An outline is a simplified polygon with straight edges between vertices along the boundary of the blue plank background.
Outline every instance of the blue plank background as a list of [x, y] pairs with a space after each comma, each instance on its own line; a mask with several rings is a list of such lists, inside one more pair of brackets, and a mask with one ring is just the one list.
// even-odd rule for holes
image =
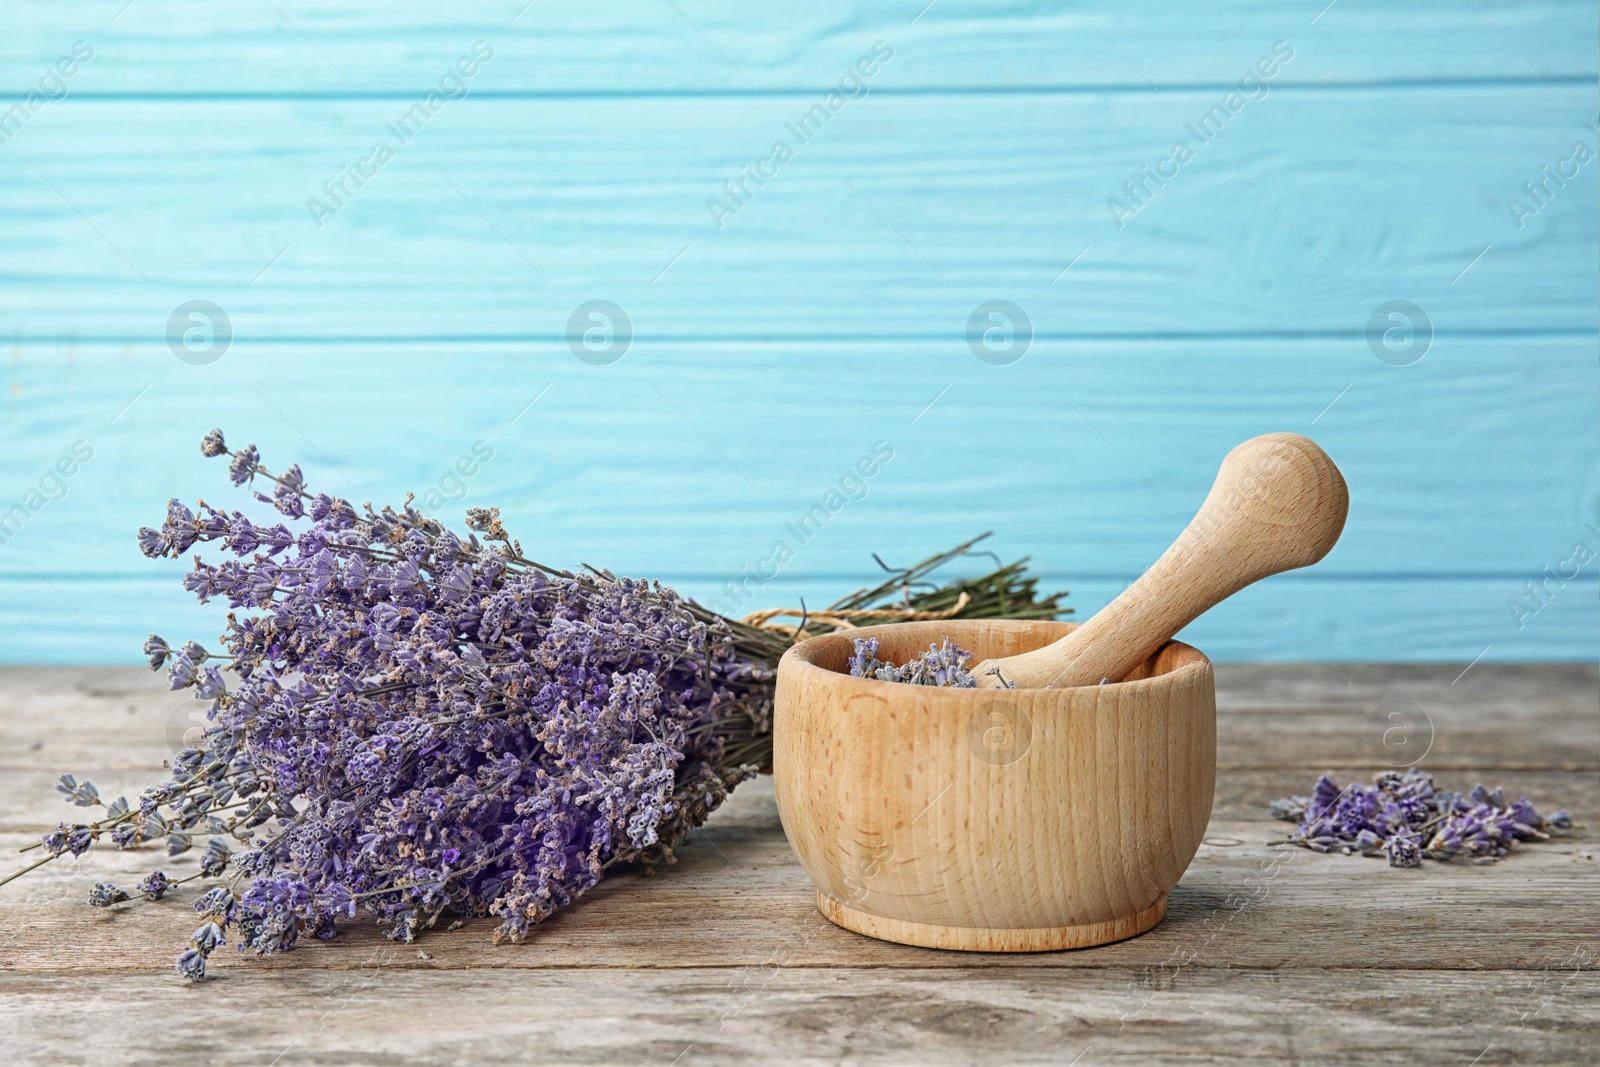
[[[358, 501], [438, 492], [443, 517], [493, 503], [542, 559], [657, 576], [727, 611], [829, 599], [873, 577], [872, 551], [904, 563], [988, 528], [1002, 556], [1025, 555], [1087, 615], [1152, 562], [1195, 509], [1230, 445], [1270, 429], [1310, 433], [1342, 464], [1353, 491], [1346, 537], [1323, 564], [1234, 597], [1185, 634], [1218, 659], [1577, 659], [1596, 655], [1600, 514], [1597, 339], [1597, 13], [1593, 3], [1244, 3], [1137, 8], [1107, 3], [729, 5], [691, 2], [321, 5], [26, 1], [0, 15], [0, 332], [7, 388], [0, 428], [0, 513], [21, 503], [26, 518], [0, 534], [0, 660], [107, 663], [134, 658], [144, 632], [215, 633], [216, 614], [185, 603], [177, 565], [139, 558], [131, 536], [172, 495], [230, 499], [222, 469], [195, 446], [213, 424]], [[574, 309], [600, 299], [624, 309], [633, 339], [615, 363], [579, 360], [570, 343]], [[786, 530], [880, 441], [894, 456], [804, 545]], [[198, 299], [223, 309], [230, 342], [180, 360], [167, 336], [175, 308]], [[996, 299], [1020, 308], [1032, 340], [980, 360], [968, 320]], [[782, 539], [795, 551], [775, 579], [729, 592]], [[1409, 302], [1410, 348], [1384, 347], [1392, 301]], [[57, 487], [46, 473], [76, 446], [93, 454]], [[476, 446], [493, 457], [457, 481], [451, 467]]]

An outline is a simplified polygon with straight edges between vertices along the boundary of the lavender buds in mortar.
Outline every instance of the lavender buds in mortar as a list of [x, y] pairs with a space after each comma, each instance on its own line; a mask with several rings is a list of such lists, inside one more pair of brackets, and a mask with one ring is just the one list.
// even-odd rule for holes
[[900, 667], [877, 659], [879, 644], [877, 638], [859, 638], [854, 640], [854, 655], [849, 658], [849, 671], [852, 676], [907, 684], [959, 688], [976, 688], [976, 680], [968, 668], [973, 655], [946, 638]]

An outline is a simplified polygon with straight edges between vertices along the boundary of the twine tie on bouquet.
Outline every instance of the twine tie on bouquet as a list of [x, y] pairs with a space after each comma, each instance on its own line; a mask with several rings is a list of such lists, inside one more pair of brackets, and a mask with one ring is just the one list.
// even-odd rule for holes
[[[803, 608], [778, 608], [766, 609], [745, 615], [739, 620], [747, 625], [793, 637], [801, 633], [806, 626], [813, 623], [839, 629], [855, 629], [859, 619], [910, 621], [937, 620], [956, 618], [971, 602], [970, 594], [961, 592], [955, 604], [948, 609], [933, 611], [889, 608], [839, 609], [810, 613]], [[787, 616], [803, 620], [798, 624], [775, 623], [770, 620]]]

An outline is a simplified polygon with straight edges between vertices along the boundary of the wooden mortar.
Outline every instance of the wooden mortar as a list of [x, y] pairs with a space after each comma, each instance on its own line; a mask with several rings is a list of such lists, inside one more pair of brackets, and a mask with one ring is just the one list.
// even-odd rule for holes
[[953, 620], [868, 627], [807, 640], [785, 654], [778, 676], [774, 766], [778, 810], [790, 841], [817, 890], [818, 907], [833, 923], [872, 937], [926, 947], [980, 951], [1042, 951], [1091, 946], [1130, 937], [1154, 926], [1164, 916], [1167, 896], [1196, 852], [1210, 817], [1215, 777], [1215, 709], [1212, 668], [1205, 656], [1185, 643], [1169, 642], [1117, 684], [1067, 689], [961, 689], [915, 686], [850, 677], [847, 664], [856, 637], [878, 637], [880, 658], [901, 663], [946, 635], [979, 657], [1009, 656], [1043, 647], [1076, 628], [1072, 623], [1004, 620]]
[[[774, 774], [779, 811], [786, 833], [816, 888], [819, 910], [839, 926], [878, 938], [925, 947], [982, 951], [1040, 951], [1092, 946], [1140, 934], [1162, 920], [1169, 893], [1196, 852], [1210, 817], [1215, 777], [1215, 703], [1212, 665], [1201, 652], [1170, 637], [1213, 604], [1264, 576], [1319, 561], [1339, 538], [1349, 501], [1344, 480], [1326, 453], [1302, 436], [1275, 433], [1247, 441], [1226, 456], [1213, 489], [1193, 521], [1141, 579], [1085, 624], [1008, 620], [938, 620], [861, 628], [814, 638], [789, 649], [779, 664], [774, 725]], [[849, 676], [855, 638], [878, 638], [878, 658], [902, 664], [946, 636], [1023, 688], [999, 688], [997, 675], [980, 676], [980, 689], [935, 688]]]

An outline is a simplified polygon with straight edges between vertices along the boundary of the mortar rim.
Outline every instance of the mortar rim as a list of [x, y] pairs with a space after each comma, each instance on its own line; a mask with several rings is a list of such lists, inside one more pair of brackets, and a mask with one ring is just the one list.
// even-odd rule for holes
[[[888, 630], [947, 631], [950, 626], [994, 625], [1020, 627], [1041, 624], [1064, 626], [1067, 633], [1083, 624], [1065, 620], [992, 618], [978, 619], [922, 620], [880, 624], [818, 635], [793, 646], [781, 657], [778, 667], [780, 681], [785, 671], [792, 675], [815, 673], [839, 680], [832, 683], [863, 687], [864, 692], [878, 692], [880, 687], [905, 688], [904, 684], [872, 678], [857, 678], [843, 672], [823, 667], [810, 657], [828, 643], [878, 635]], [[1061, 689], [1013, 689], [914, 687], [920, 698], [933, 700], [988, 699], [1014, 698], [1019, 694], [1070, 694], [1088, 691], [1122, 691], [1137, 687], [1176, 687], [1214, 674], [1212, 663], [1203, 651], [1185, 642], [1170, 638], [1151, 655], [1158, 655], [1169, 648], [1190, 652], [1196, 657], [1169, 670], [1143, 678]]]

